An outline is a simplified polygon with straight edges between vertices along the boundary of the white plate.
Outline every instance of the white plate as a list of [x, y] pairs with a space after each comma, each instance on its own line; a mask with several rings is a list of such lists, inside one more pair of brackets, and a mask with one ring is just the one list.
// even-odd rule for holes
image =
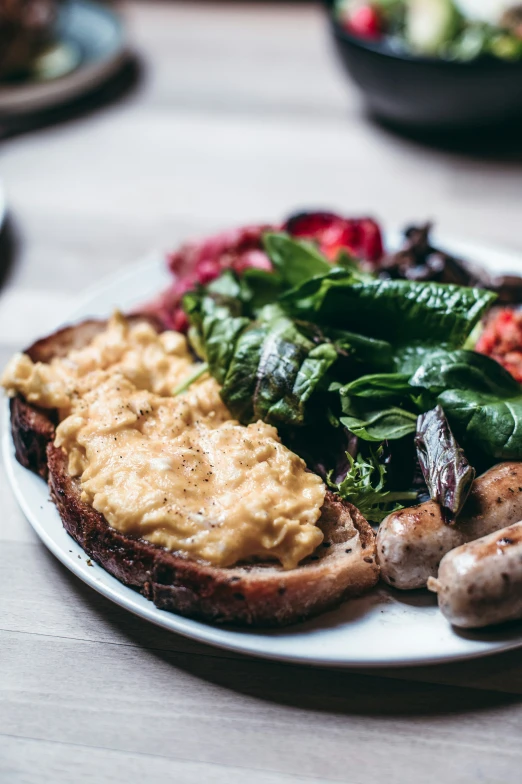
[[[47, 77], [35, 78], [20, 83], [0, 84], [0, 112], [23, 115], [66, 103], [99, 85], [115, 72], [125, 58], [123, 29], [119, 17], [108, 8], [89, 0], [67, 0], [60, 12], [57, 24], [57, 50], [54, 54], [54, 65]], [[52, 72], [55, 67], [65, 68], [63, 75], [55, 77]], [[70, 67], [63, 63], [64, 58], [70, 61]]]
[[[438, 610], [435, 598], [425, 591], [402, 593], [382, 587], [364, 597], [347, 602], [339, 608], [310, 621], [279, 631], [243, 631], [204, 624], [157, 609], [152, 603], [117, 581], [95, 563], [90, 564], [84, 552], [65, 532], [55, 507], [49, 503], [46, 484], [16, 462], [8, 426], [8, 408], [6, 404], [4, 416], [3, 452], [10, 482], [24, 513], [43, 542], [66, 567], [92, 587], [121, 606], [158, 625], [191, 638], [227, 649], [262, 657], [316, 665], [356, 667], [397, 666], [434, 663], [475, 657], [522, 646], [522, 623], [484, 632], [463, 633], [452, 630]], [[130, 308], [162, 288], [169, 279], [163, 260], [159, 255], [100, 285], [90, 293], [72, 316], [73, 320], [95, 315], [107, 315], [115, 307]], [[522, 271], [522, 259], [516, 255], [471, 244], [446, 240], [444, 244], [500, 272]]]

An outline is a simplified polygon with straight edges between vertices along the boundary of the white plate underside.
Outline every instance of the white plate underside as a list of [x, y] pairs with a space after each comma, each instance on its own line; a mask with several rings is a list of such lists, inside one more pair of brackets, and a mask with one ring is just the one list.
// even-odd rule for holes
[[[434, 596], [423, 591], [402, 593], [381, 587], [364, 597], [344, 603], [341, 607], [310, 621], [279, 631], [244, 631], [204, 624], [157, 609], [153, 604], [112, 577], [96, 564], [89, 565], [87, 556], [65, 531], [55, 507], [50, 503], [46, 483], [16, 463], [8, 423], [8, 408], [6, 404], [4, 413], [3, 453], [10, 482], [23, 511], [39, 537], [62, 563], [91, 587], [133, 613], [160, 626], [196, 640], [238, 652], [269, 658], [316, 665], [354, 667], [403, 666], [441, 662], [480, 656], [522, 646], [522, 622], [489, 631], [460, 633], [450, 627], [438, 610]], [[71, 322], [90, 316], [105, 316], [115, 308], [129, 309], [162, 289], [169, 280], [162, 257], [157, 256], [101, 284], [91, 291], [71, 317]], [[522, 257], [515, 254], [446, 239], [444, 245], [498, 272], [522, 272]]]

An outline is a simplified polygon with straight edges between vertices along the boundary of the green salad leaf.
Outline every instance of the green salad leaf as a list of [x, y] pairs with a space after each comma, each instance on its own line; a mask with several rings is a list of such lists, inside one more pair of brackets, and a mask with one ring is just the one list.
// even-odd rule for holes
[[412, 492], [392, 492], [385, 489], [386, 468], [380, 460], [382, 453], [382, 447], [374, 452], [370, 451], [369, 457], [365, 459], [360, 453], [355, 459], [348, 452], [349, 469], [344, 479], [338, 484], [333, 483], [330, 476], [328, 482], [330, 487], [337, 492], [340, 496], [356, 506], [367, 519], [375, 523], [380, 523], [388, 514], [401, 508], [400, 501], [415, 501], [418, 493]]
[[456, 436], [469, 454], [478, 453], [494, 460], [520, 460], [522, 455], [522, 391], [512, 396], [501, 396], [475, 390], [449, 389], [438, 395], [438, 401], [442, 407]]
[[340, 417], [340, 422], [356, 436], [366, 441], [375, 442], [381, 442], [389, 440], [396, 440], [416, 432], [417, 414], [395, 406], [384, 408], [368, 408], [364, 406], [354, 404], [350, 399], [344, 401], [345, 415]]
[[350, 272], [340, 275], [337, 267], [328, 276], [308, 281], [298, 288], [286, 293], [283, 298], [284, 306], [293, 317], [356, 331], [369, 336], [386, 340], [395, 345], [408, 345], [414, 342], [423, 342], [432, 345], [442, 342], [456, 348], [460, 348], [478, 321], [497, 296], [489, 291], [433, 282], [420, 283], [401, 280], [356, 280]]
[[267, 232], [264, 236], [264, 247], [277, 272], [280, 276], [286, 288], [300, 286], [305, 281], [326, 275], [330, 272], [331, 266], [312, 243], [293, 239], [285, 232], [277, 233]]
[[[278, 427], [281, 437], [324, 476], [334, 469], [337, 492], [356, 505], [372, 520], [379, 519], [396, 500], [397, 456], [411, 448], [412, 472], [415, 453], [413, 439], [418, 430], [418, 417], [440, 405], [438, 421], [425, 420], [425, 460], [434, 491], [440, 466], [434, 426], [445, 422], [446, 454], [458, 455], [449, 427], [472, 463], [480, 454], [482, 462], [522, 458], [522, 388], [496, 361], [462, 348], [495, 295], [483, 290], [433, 282], [421, 283], [402, 280], [378, 280], [360, 270], [353, 258], [340, 256], [332, 267], [314, 244], [291, 238], [284, 233], [266, 233], [264, 246], [273, 264], [273, 272], [251, 268], [239, 276], [228, 269], [215, 281], [186, 294], [182, 303], [189, 318], [191, 343], [221, 387], [221, 396], [233, 416], [245, 424], [261, 419]], [[395, 470], [386, 476], [381, 447], [385, 443], [389, 460], [395, 455]], [[406, 489], [405, 502], [417, 496]], [[449, 510], [455, 512], [456, 493]], [[460, 466], [465, 459], [458, 451]], [[176, 391], [184, 391], [189, 380]]]
[[335, 329], [321, 328], [321, 332], [329, 338], [334, 344], [340, 353], [345, 352], [354, 358], [361, 366], [368, 367], [376, 370], [389, 371], [393, 370], [393, 349], [390, 343], [385, 340], [376, 339], [357, 333], [344, 330]]
[[301, 425], [305, 422], [306, 404], [338, 357], [335, 347], [327, 342], [316, 345], [303, 335], [294, 323], [273, 306], [268, 306], [260, 315], [259, 319], [242, 332], [237, 341], [224, 378], [221, 396], [233, 415], [243, 422], [251, 422], [260, 419], [273, 424]]
[[433, 390], [448, 389], [474, 390], [500, 396], [517, 396], [520, 392], [520, 386], [511, 375], [498, 363], [492, 359], [482, 354], [467, 350], [456, 350], [452, 351], [436, 350], [426, 355], [409, 380], [411, 386]]
[[196, 334], [196, 342], [203, 347], [203, 353], [213, 377], [222, 385], [221, 396], [234, 417], [246, 424], [260, 419], [273, 424], [300, 425], [304, 424], [307, 403], [338, 358], [337, 350], [331, 342], [326, 340], [316, 343], [308, 338], [304, 332], [275, 305], [265, 306], [254, 321], [242, 313], [246, 307], [240, 298], [240, 288], [235, 289], [236, 297], [231, 297], [234, 282], [228, 275], [212, 287], [185, 295], [184, 306]]
[[345, 385], [339, 390], [341, 397], [356, 397], [369, 399], [370, 398], [375, 401], [384, 400], [402, 399], [406, 395], [411, 395], [412, 391], [408, 374], [392, 373], [380, 373], [363, 376]]
[[184, 297], [184, 307], [195, 333], [198, 352], [208, 363], [211, 375], [222, 385], [225, 381], [227, 370], [231, 362], [240, 336], [250, 326], [250, 319], [241, 314], [242, 310], [241, 303], [232, 297], [191, 292]]

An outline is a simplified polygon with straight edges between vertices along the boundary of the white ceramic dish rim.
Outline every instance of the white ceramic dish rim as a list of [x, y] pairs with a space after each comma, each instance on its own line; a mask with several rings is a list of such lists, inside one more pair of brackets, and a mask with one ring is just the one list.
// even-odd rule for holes
[[[42, 481], [22, 468], [15, 460], [9, 428], [8, 404], [4, 408], [3, 453], [9, 481], [21, 508], [39, 537], [52, 553], [75, 575], [116, 604], [157, 625], [192, 639], [234, 652], [294, 663], [336, 667], [367, 668], [425, 665], [474, 658], [522, 646], [522, 624], [477, 634], [459, 635], [451, 630], [425, 593], [399, 594], [384, 589], [344, 604], [341, 608], [286, 630], [270, 631], [247, 631], [209, 625], [160, 610], [139, 594], [118, 582], [96, 564], [91, 564], [85, 553], [65, 532], [55, 507], [48, 503], [47, 488]], [[169, 280], [161, 254], [153, 254], [144, 262], [101, 282], [87, 293], [69, 320], [106, 313], [107, 302], [118, 295], [116, 304], [129, 309], [156, 291]], [[522, 269], [522, 261], [516, 254], [444, 237], [444, 245], [480, 261], [488, 260], [493, 269], [509, 272]], [[404, 634], [407, 638], [400, 654], [389, 648], [398, 641], [400, 647]], [[350, 641], [358, 640], [359, 650], [350, 650]], [[427, 645], [422, 641], [426, 636], [434, 638]]]

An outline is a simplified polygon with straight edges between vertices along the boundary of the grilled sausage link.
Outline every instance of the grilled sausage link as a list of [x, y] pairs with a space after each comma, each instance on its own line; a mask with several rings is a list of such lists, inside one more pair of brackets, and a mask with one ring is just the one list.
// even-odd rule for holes
[[456, 547], [490, 533], [522, 519], [522, 462], [507, 462], [495, 466], [475, 480], [463, 510], [455, 525], [447, 525], [443, 519], [440, 506], [434, 502], [429, 502], [392, 513], [381, 524], [377, 537], [377, 551], [383, 579], [393, 587], [403, 590], [408, 590], [425, 587], [429, 577], [437, 575], [439, 563], [445, 554]]
[[429, 577], [428, 588], [438, 593], [439, 608], [450, 623], [461, 628], [478, 628], [522, 618], [522, 521], [476, 540], [463, 545], [448, 553], [441, 561], [438, 578]]

